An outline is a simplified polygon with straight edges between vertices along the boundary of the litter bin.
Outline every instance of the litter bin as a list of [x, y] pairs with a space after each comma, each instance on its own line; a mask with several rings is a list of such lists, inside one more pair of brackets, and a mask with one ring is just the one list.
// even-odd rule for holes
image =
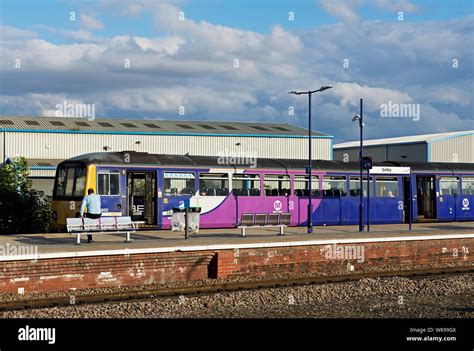
[[188, 210], [188, 223], [189, 229], [191, 232], [196, 233], [199, 231], [200, 217], [201, 208], [199, 207], [190, 207]]
[[200, 215], [201, 209], [200, 207], [191, 207], [187, 208], [177, 207], [173, 207], [173, 213], [171, 219], [171, 231], [185, 231], [185, 211], [188, 211], [188, 228], [190, 232], [197, 233], [199, 230]]
[[171, 231], [184, 231], [185, 225], [185, 208], [177, 207], [172, 207], [173, 213], [171, 217]]

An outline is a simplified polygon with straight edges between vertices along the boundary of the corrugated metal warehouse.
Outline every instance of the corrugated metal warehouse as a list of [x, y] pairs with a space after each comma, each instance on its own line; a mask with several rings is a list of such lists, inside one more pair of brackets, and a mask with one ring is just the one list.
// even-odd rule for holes
[[[265, 158], [304, 159], [308, 157], [308, 138], [306, 129], [287, 124], [201, 121], [140, 120], [110, 119], [97, 119], [90, 121], [84, 118], [70, 118], [23, 116], [0, 116], [0, 154], [5, 162], [8, 157], [21, 156], [26, 157], [30, 166], [34, 187], [45, 191], [49, 195], [52, 191], [52, 182], [57, 164], [65, 159], [82, 154], [101, 151], [122, 151], [129, 150], [159, 154], [182, 154], [212, 156], [229, 153]], [[318, 132], [313, 132], [312, 152], [314, 159], [332, 160], [332, 136]]]
[[[447, 162], [474, 163], [474, 130], [466, 131], [410, 136], [369, 140], [364, 140], [364, 156], [372, 156], [374, 161], [400, 161], [423, 162]], [[334, 159], [342, 161], [353, 161], [359, 159], [359, 149], [360, 141], [353, 141], [334, 145]]]

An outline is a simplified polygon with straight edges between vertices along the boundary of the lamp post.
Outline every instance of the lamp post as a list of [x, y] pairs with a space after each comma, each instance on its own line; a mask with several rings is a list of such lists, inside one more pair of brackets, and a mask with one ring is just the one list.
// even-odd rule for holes
[[[360, 193], [359, 214], [359, 230], [361, 233], [364, 229], [363, 218], [363, 160], [363, 126], [364, 128], [363, 120], [363, 99], [360, 99], [360, 113], [358, 116], [357, 114], [353, 116], [352, 121], [358, 121], [360, 129], [360, 149], [359, 153], [360, 161]], [[368, 191], [369, 189], [370, 181], [368, 177]]]
[[307, 215], [308, 215], [307, 233], [313, 233], [312, 220], [312, 215], [313, 211], [312, 206], [312, 147], [311, 124], [311, 97], [313, 93], [320, 92], [327, 90], [332, 88], [332, 86], [323, 86], [317, 90], [309, 91], [292, 91], [288, 94], [301, 95], [308, 95], [309, 101], [308, 124], [308, 139], [309, 143], [308, 144], [309, 150], [307, 171], [308, 175], [308, 189], [309, 191]]

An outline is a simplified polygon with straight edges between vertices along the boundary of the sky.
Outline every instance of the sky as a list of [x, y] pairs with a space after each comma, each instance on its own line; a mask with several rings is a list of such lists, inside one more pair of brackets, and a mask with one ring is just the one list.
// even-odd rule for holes
[[57, 116], [57, 104], [94, 104], [97, 118], [170, 119], [268, 122], [285, 123], [306, 127], [308, 122], [308, 97], [287, 94], [294, 90], [314, 90], [324, 85], [332, 85], [332, 89], [312, 96], [313, 129], [334, 136], [335, 143], [358, 139], [358, 124], [351, 122], [352, 115], [359, 112], [359, 100], [364, 99], [365, 134], [368, 139], [474, 129], [474, 1], [470, 0], [252, 0], [178, 0], [174, 1], [148, 0], [1, 0], [0, 5], [0, 115], [18, 115]]

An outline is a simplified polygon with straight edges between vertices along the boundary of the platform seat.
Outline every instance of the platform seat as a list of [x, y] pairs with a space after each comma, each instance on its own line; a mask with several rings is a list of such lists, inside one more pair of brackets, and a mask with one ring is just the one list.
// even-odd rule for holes
[[131, 242], [130, 233], [136, 232], [140, 224], [145, 224], [141, 221], [132, 221], [130, 216], [113, 217], [111, 216], [103, 216], [97, 219], [85, 218], [66, 218], [66, 227], [68, 232], [72, 235], [76, 235], [76, 244], [81, 244], [80, 239], [82, 234], [126, 234], [126, 238], [125, 242]]
[[284, 231], [283, 228], [289, 226], [291, 219], [291, 213], [273, 213], [267, 214], [259, 213], [255, 214], [247, 213], [243, 213], [241, 216], [240, 222], [237, 228], [241, 229], [241, 237], [246, 237], [246, 228], [276, 227], [280, 228], [278, 235], [284, 235]]

